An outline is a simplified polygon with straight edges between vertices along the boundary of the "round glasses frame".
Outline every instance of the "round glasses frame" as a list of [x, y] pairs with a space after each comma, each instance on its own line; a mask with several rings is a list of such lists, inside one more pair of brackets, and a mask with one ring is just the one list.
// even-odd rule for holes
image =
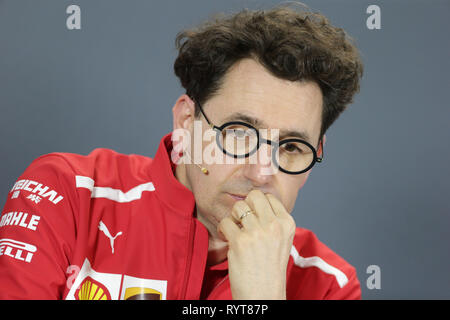
[[[320, 157], [317, 156], [317, 152], [313, 146], [308, 142], [301, 139], [295, 138], [290, 138], [282, 140], [280, 143], [265, 139], [260, 136], [259, 131], [251, 125], [247, 123], [239, 121], [233, 121], [225, 123], [219, 127], [211, 123], [204, 112], [202, 106], [197, 102], [191, 98], [198, 106], [201, 112], [208, 124], [212, 129], [216, 131], [216, 142], [225, 155], [235, 158], [246, 158], [253, 154], [258, 150], [262, 143], [265, 143], [274, 147], [272, 151], [272, 159], [277, 165], [280, 171], [285, 173], [294, 175], [303, 173], [308, 171], [314, 166], [316, 162], [321, 163], [323, 160], [323, 140], [320, 141], [322, 150], [322, 156]], [[300, 142], [308, 146], [312, 150], [313, 154], [313, 160], [310, 165], [306, 168], [300, 171], [287, 171], [281, 167], [276, 159], [276, 151], [281, 145], [291, 142]], [[227, 127], [234, 124], [239, 125], [247, 127], [255, 132], [257, 137], [257, 143], [254, 149], [247, 153], [243, 155], [238, 155], [227, 152], [220, 141], [220, 136], [222, 136], [222, 131]]]

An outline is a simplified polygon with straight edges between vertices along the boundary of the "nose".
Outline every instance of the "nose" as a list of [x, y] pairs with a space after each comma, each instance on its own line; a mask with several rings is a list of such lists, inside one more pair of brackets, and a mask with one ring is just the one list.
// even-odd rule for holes
[[244, 173], [245, 177], [253, 182], [254, 186], [261, 186], [270, 183], [274, 176], [278, 171], [274, 164], [272, 160], [272, 148], [269, 144], [263, 143], [255, 153], [249, 156], [244, 168]]

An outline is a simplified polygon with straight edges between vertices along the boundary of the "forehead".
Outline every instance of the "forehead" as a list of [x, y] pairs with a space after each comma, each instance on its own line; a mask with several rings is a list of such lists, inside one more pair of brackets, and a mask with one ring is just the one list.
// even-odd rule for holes
[[224, 77], [222, 85], [217, 94], [206, 103], [213, 105], [209, 109], [213, 114], [215, 121], [220, 121], [215, 125], [220, 125], [227, 121], [255, 119], [255, 128], [280, 129], [280, 138], [283, 132], [297, 132], [309, 136], [309, 142], [316, 143], [319, 137], [322, 114], [322, 94], [318, 85], [313, 81], [294, 82], [278, 78], [269, 73], [263, 66], [251, 59], [243, 59], [232, 66]]

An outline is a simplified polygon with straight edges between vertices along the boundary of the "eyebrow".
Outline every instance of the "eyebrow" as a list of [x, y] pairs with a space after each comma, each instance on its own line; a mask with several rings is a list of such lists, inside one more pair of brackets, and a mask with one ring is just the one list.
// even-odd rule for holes
[[[236, 120], [240, 120], [248, 123], [258, 129], [261, 128], [268, 128], [267, 124], [263, 121], [257, 118], [253, 117], [241, 112], [234, 112], [223, 120], [223, 123]], [[280, 140], [286, 137], [295, 137], [306, 141], [311, 143], [311, 139], [308, 133], [304, 131], [289, 130], [285, 129], [280, 129]]]

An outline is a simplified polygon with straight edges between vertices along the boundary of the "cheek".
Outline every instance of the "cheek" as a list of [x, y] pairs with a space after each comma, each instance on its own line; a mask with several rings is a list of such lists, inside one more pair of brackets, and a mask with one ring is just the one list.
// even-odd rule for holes
[[309, 176], [310, 171], [306, 173], [299, 176], [288, 177], [288, 180], [282, 182], [283, 189], [281, 190], [283, 201], [286, 205], [287, 212], [292, 212], [300, 189], [304, 186]]
[[205, 164], [200, 166], [207, 168], [208, 172], [206, 176], [199, 167], [192, 165], [189, 169], [189, 175], [191, 179], [192, 183], [192, 188], [195, 198], [201, 200], [203, 202], [209, 199], [213, 199], [220, 191], [224, 182], [227, 178], [231, 169], [230, 170], [229, 166], [217, 164]]
[[307, 173], [300, 175], [299, 180], [299, 185], [298, 189], [301, 189], [305, 184], [309, 176], [310, 172], [309, 170]]
[[197, 209], [197, 213], [201, 216], [202, 222], [209, 226], [216, 226], [225, 216], [229, 215], [232, 205], [231, 198], [225, 193], [228, 177], [231, 173], [230, 172], [229, 166], [219, 165], [204, 165], [209, 171], [208, 175], [203, 174], [199, 167], [192, 167], [191, 175], [195, 176], [194, 184], [192, 188], [196, 203]]

